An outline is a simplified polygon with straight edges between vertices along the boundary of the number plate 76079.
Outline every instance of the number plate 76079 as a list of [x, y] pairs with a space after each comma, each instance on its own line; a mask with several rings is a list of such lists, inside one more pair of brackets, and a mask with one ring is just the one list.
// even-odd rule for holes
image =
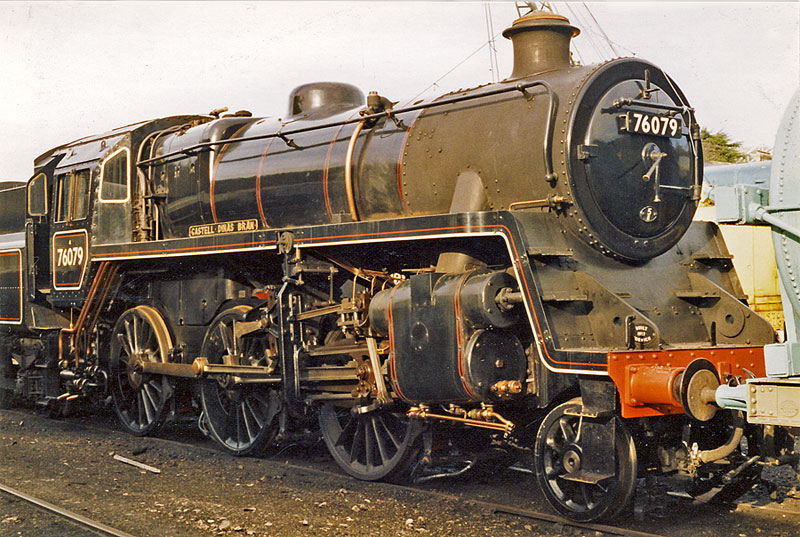
[[621, 130], [631, 133], [649, 135], [677, 138], [682, 137], [682, 123], [680, 119], [675, 117], [630, 111], [620, 116]]

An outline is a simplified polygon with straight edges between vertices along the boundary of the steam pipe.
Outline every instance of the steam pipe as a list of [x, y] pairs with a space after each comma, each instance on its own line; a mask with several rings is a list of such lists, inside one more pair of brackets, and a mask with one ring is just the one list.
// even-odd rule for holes
[[357, 222], [359, 219], [355, 202], [354, 190], [353, 189], [352, 166], [354, 152], [357, 139], [366, 123], [366, 119], [362, 119], [358, 124], [350, 138], [347, 150], [345, 164], [345, 187], [347, 199], [352, 221]]

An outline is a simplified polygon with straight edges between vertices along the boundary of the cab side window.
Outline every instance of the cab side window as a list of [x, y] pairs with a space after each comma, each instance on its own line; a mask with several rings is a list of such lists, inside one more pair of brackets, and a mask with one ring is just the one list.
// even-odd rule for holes
[[81, 171], [59, 175], [57, 178], [57, 208], [56, 221], [63, 222], [83, 219], [88, 216], [89, 201], [90, 173], [87, 169]]
[[74, 192], [73, 197], [73, 204], [71, 220], [77, 220], [86, 218], [88, 216], [89, 202], [90, 178], [90, 172], [86, 169], [75, 174], [73, 188]]
[[122, 148], [104, 160], [102, 165], [101, 178], [100, 201], [105, 202], [126, 202], [129, 198], [130, 178], [129, 169], [128, 148]]
[[29, 182], [27, 195], [28, 199], [28, 214], [31, 216], [42, 216], [46, 215], [48, 211], [47, 188], [47, 176], [43, 173], [39, 173]]
[[73, 174], [66, 174], [58, 176], [57, 189], [57, 210], [56, 221], [60, 222], [69, 220], [70, 207], [72, 194], [72, 190]]

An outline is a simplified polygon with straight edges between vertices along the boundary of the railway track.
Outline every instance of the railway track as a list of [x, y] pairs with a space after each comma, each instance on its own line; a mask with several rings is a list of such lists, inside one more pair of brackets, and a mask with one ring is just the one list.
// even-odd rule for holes
[[2, 484], [0, 484], [0, 491], [7, 495], [26, 502], [45, 512], [56, 515], [97, 535], [105, 537], [134, 537], [133, 535], [65, 509]]

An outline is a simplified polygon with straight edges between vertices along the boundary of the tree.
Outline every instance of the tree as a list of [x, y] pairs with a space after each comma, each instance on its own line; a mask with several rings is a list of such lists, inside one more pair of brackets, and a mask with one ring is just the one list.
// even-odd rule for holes
[[747, 154], [740, 150], [743, 143], [731, 140], [728, 134], [722, 131], [717, 132], [713, 134], [704, 128], [701, 131], [701, 137], [704, 153], [704, 160], [709, 161], [732, 163], [747, 162]]

